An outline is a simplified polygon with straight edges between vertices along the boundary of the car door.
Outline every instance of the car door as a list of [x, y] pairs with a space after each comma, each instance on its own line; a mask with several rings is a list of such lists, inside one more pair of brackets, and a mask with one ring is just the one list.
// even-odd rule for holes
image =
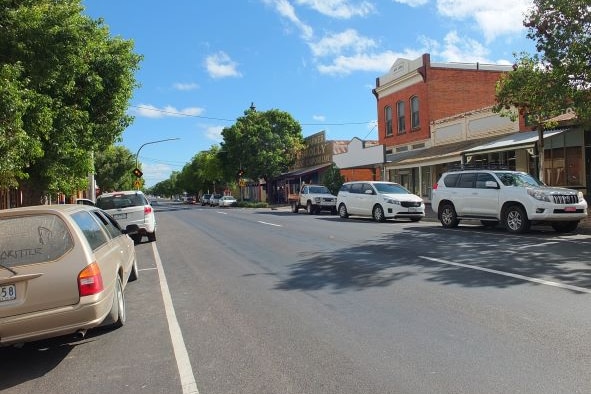
[[477, 191], [475, 188], [475, 184], [477, 176], [477, 172], [464, 172], [466, 173], [461, 173], [455, 187], [453, 196], [455, 209], [458, 216], [469, 216], [473, 215], [475, 211], [473, 206]]
[[362, 196], [363, 188], [363, 183], [353, 183], [351, 185], [349, 197], [349, 203], [347, 207], [349, 213], [355, 215], [361, 214], [362, 210], [362, 202], [363, 194]]
[[359, 199], [360, 203], [359, 206], [360, 214], [366, 216], [371, 216], [376, 199], [377, 193], [374, 189], [372, 185], [368, 183], [362, 183], [362, 191]]
[[480, 216], [493, 217], [497, 218], [500, 210], [499, 207], [499, 188], [496, 179], [489, 173], [484, 172], [477, 174], [475, 186], [475, 194], [471, 194], [469, 204], [472, 208], [474, 215]]

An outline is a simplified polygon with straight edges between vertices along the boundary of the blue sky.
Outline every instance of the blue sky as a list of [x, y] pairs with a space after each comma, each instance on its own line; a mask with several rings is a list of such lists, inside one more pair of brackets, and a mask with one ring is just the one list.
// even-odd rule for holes
[[135, 52], [144, 56], [136, 77], [141, 86], [134, 94], [129, 111], [136, 121], [124, 132], [122, 144], [135, 154], [143, 143], [168, 139], [174, 140], [145, 145], [139, 155], [147, 187], [168, 178], [172, 171], [179, 171], [197, 153], [221, 142], [221, 130], [232, 125], [253, 102], [259, 111], [277, 109], [290, 113], [302, 126], [304, 137], [324, 130], [328, 140], [349, 140], [354, 137], [377, 140], [376, 120], [377, 116], [376, 100], [371, 91], [378, 76], [385, 75], [397, 58], [415, 59], [424, 53], [431, 53], [431, 62], [471, 62], [513, 64], [514, 53], [534, 51], [533, 41], [527, 39], [522, 23], [524, 14], [531, 5], [531, 0], [190, 0], [157, 1], [153, 0], [83, 0], [86, 14], [95, 19], [102, 17], [113, 35], [135, 41]]

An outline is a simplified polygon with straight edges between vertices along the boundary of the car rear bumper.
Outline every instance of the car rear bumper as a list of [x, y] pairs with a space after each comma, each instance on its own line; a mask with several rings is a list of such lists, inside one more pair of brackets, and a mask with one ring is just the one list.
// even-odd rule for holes
[[103, 292], [98, 295], [83, 297], [78, 304], [54, 309], [34, 312], [0, 319], [0, 347], [13, 344], [38, 340], [65, 335], [73, 334], [79, 331], [97, 327], [104, 321], [111, 309], [113, 301], [113, 293], [109, 294]]

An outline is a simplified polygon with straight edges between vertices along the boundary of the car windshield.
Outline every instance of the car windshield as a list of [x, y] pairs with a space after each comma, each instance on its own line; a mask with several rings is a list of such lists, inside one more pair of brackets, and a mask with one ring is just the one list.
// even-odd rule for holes
[[410, 193], [407, 189], [400, 185], [392, 183], [377, 183], [373, 185], [377, 190], [379, 193], [384, 194], [410, 194]]
[[497, 172], [496, 174], [505, 186], [516, 186], [520, 187], [533, 186], [533, 187], [544, 186], [542, 182], [528, 174], [523, 173], [503, 172]]
[[323, 186], [314, 186], [310, 187], [310, 193], [319, 194], [330, 194], [330, 192], [327, 187]]

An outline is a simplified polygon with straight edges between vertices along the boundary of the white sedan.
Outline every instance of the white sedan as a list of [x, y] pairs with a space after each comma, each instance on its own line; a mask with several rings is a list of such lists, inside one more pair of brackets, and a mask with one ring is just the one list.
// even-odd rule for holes
[[219, 200], [219, 206], [222, 207], [226, 207], [233, 206], [237, 204], [237, 201], [233, 196], [227, 195], [222, 197]]

